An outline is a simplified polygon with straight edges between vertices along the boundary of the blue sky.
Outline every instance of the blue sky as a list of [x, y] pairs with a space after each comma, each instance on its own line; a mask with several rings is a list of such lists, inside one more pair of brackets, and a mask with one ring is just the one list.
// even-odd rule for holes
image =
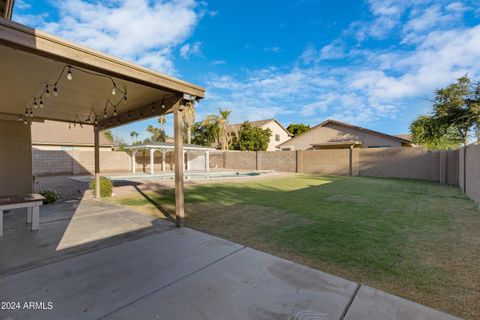
[[[317, 124], [328, 117], [392, 134], [407, 132], [409, 124], [417, 115], [429, 112], [434, 90], [443, 87], [465, 73], [478, 80], [480, 76], [480, 6], [476, 0], [455, 1], [429, 0], [403, 1], [378, 0], [362, 1], [302, 0], [280, 1], [205, 1], [183, 0], [164, 1], [126, 0], [93, 1], [81, 0], [50, 1], [46, 0], [17, 0], [13, 19], [23, 23], [203, 86], [207, 89], [206, 97], [197, 107], [197, 120], [224, 108], [232, 110], [232, 122], [270, 118], [275, 118], [286, 126], [291, 123]], [[148, 137], [145, 128], [156, 120], [148, 120], [115, 129], [114, 133], [130, 141], [129, 134], [133, 129], [140, 132], [142, 138]], [[172, 121], [170, 117], [167, 130], [171, 132]]]

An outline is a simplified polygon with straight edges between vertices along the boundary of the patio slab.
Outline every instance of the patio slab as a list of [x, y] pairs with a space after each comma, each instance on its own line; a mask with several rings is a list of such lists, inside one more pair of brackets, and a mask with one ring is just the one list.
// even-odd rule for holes
[[425, 306], [384, 292], [367, 286], [362, 286], [355, 297], [345, 317], [345, 320], [363, 320], [380, 319], [403, 320], [417, 319], [418, 320], [457, 320], [461, 319]]
[[245, 248], [192, 275], [129, 306], [110, 315], [107, 319], [221, 319], [339, 319], [354, 294], [357, 284], [253, 249]]

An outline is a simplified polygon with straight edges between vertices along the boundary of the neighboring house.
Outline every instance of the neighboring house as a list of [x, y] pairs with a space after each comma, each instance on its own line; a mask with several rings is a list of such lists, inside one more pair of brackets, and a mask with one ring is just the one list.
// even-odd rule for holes
[[278, 150], [306, 150], [329, 149], [338, 149], [355, 147], [360, 148], [375, 148], [398, 147], [413, 147], [412, 141], [404, 138], [391, 135], [356, 126], [342, 122], [333, 120], [326, 120], [308, 131], [289, 140], [277, 146]]
[[[31, 128], [32, 142], [32, 147], [37, 150], [62, 150], [66, 151], [79, 150], [85, 150], [94, 151], [94, 133], [93, 126], [85, 125], [81, 129], [80, 125], [71, 125], [70, 130], [68, 123], [59, 122], [46, 120], [45, 122], [32, 122]], [[100, 134], [100, 151], [111, 151], [114, 145], [104, 134]]]
[[[289, 140], [292, 136], [277, 120], [273, 119], [265, 119], [267, 120], [249, 121], [249, 122], [253, 127], [257, 127], [263, 129], [270, 129], [272, 133], [267, 150], [268, 151], [275, 151], [277, 146]], [[230, 132], [237, 133], [240, 128], [242, 124], [235, 124], [229, 125]]]

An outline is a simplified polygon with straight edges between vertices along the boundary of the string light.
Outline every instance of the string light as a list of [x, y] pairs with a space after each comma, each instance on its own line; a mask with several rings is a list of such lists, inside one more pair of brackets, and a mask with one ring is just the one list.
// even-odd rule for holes
[[31, 108], [30, 111], [29, 116], [33, 118], [33, 111]]
[[51, 96], [50, 95], [49, 86], [47, 85], [46, 87], [45, 94], [47, 98]]
[[69, 123], [69, 130], [71, 130], [71, 123]]
[[71, 66], [69, 66], [68, 69], [67, 76], [67, 80], [71, 81], [73, 78], [71, 71]]
[[56, 85], [55, 85], [53, 90], [53, 94], [56, 98], [58, 95], [58, 90]]
[[39, 107], [43, 109], [44, 107], [43, 100], [40, 100], [40, 102]]
[[28, 125], [28, 120], [26, 118], [23, 123], [26, 125], [27, 123]]
[[36, 98], [34, 98], [34, 102], [33, 105], [35, 109], [38, 108]]
[[116, 107], [115, 105], [113, 115], [116, 116], [117, 116], [117, 112]]
[[116, 94], [116, 89], [114, 86], [112, 90], [112, 95], [115, 96]]
[[107, 118], [107, 113], [105, 109], [103, 114], [104, 116], [104, 118]]

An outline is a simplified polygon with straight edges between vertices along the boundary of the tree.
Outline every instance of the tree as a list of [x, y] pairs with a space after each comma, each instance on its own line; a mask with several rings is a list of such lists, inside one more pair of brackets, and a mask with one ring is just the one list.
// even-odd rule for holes
[[289, 132], [294, 136], [300, 135], [301, 134], [310, 130], [310, 126], [305, 124], [299, 123], [301, 124], [291, 124], [287, 127], [287, 131]]
[[469, 138], [477, 136], [478, 131], [480, 128], [480, 83], [473, 84], [471, 80], [466, 75], [458, 79], [456, 83], [451, 84], [447, 87], [436, 91], [436, 96], [434, 100], [434, 116], [441, 123], [452, 127], [457, 130], [462, 139], [463, 144], [467, 146]]
[[194, 126], [195, 120], [195, 107], [193, 102], [188, 102], [184, 111], [183, 116], [183, 120], [186, 128], [187, 134], [186, 132], [187, 139], [187, 143], [191, 145], [192, 132], [191, 134], [192, 128], [193, 124]]
[[160, 124], [160, 128], [155, 127], [151, 125], [147, 127], [146, 131], [150, 133], [151, 137], [150, 138], [145, 140], [144, 142], [155, 142], [159, 141], [161, 142], [165, 142], [168, 137], [164, 129], [164, 125], [166, 121], [165, 117], [161, 115], [158, 119], [158, 123]]
[[475, 84], [465, 75], [445, 88], [437, 90], [433, 103], [433, 111], [432, 115], [419, 117], [413, 121], [410, 127], [414, 142], [419, 143], [430, 149], [446, 149], [457, 148], [462, 144], [467, 146], [469, 138], [478, 136], [480, 127], [480, 84]]
[[103, 132], [104, 136], [108, 138], [110, 141], [114, 142], [114, 138], [113, 134], [111, 130], [104, 130]]
[[421, 115], [410, 124], [410, 130], [412, 134], [413, 142], [422, 146], [430, 150], [446, 150], [458, 148], [462, 142], [462, 138], [453, 127], [443, 124], [435, 117], [426, 115]]
[[130, 134], [131, 139], [132, 137], [132, 143], [134, 144], [136, 141], [139, 135], [139, 133], [135, 131], [133, 131]]
[[217, 141], [218, 135], [218, 127], [214, 124], [202, 122], [196, 122], [193, 127], [192, 134], [192, 143], [199, 145], [210, 147]]
[[231, 149], [235, 150], [248, 151], [265, 151], [268, 147], [269, 142], [272, 132], [269, 128], [265, 129], [254, 127], [248, 122], [244, 122], [241, 126], [236, 136], [234, 136], [231, 145]]
[[228, 150], [231, 140], [232, 134], [229, 130], [228, 126], [229, 124], [229, 117], [232, 111], [224, 109], [219, 109], [219, 115], [208, 115], [202, 123], [202, 125], [210, 130], [216, 134], [217, 140], [220, 145], [222, 150]]

